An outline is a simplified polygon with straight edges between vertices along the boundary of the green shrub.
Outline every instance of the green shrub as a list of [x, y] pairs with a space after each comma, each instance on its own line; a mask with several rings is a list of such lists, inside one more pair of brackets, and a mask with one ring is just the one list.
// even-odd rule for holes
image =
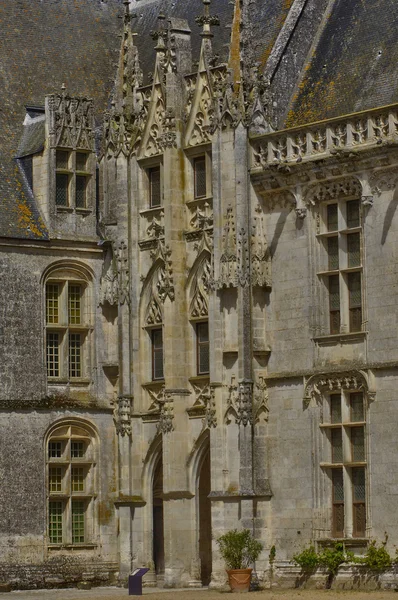
[[228, 569], [237, 569], [246, 568], [256, 560], [260, 554], [263, 547], [262, 543], [254, 539], [251, 533], [248, 529], [238, 531], [237, 529], [229, 531], [220, 537], [217, 541], [222, 556]]
[[272, 566], [275, 560], [276, 554], [276, 550], [275, 545], [273, 545], [270, 550], [269, 555], [269, 562], [271, 566]]
[[302, 552], [298, 553], [293, 556], [293, 561], [299, 566], [300, 566], [303, 571], [308, 572], [315, 570], [319, 564], [319, 558], [314, 546], [310, 545], [309, 547], [304, 549]]
[[385, 547], [385, 543], [383, 543], [379, 546], [377, 546], [376, 541], [372, 540], [368, 547], [367, 551], [365, 555], [356, 561], [364, 565], [371, 570], [376, 571], [384, 571], [388, 569], [392, 566], [392, 560], [390, 556]]
[[326, 569], [329, 575], [334, 577], [337, 573], [338, 570], [341, 564], [351, 562], [353, 558], [353, 553], [346, 551], [343, 543], [336, 543], [333, 548], [325, 548], [319, 556], [319, 564]]

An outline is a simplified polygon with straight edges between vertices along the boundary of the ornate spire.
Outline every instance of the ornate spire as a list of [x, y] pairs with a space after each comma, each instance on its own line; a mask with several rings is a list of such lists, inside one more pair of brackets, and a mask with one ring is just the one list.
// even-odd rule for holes
[[211, 38], [214, 36], [211, 30], [211, 26], [220, 26], [220, 18], [216, 15], [210, 15], [210, 8], [211, 0], [203, 0], [204, 10], [202, 15], [195, 18], [197, 24], [202, 26], [202, 32], [201, 34], [202, 38], [201, 59], [203, 56], [206, 60], [206, 65], [207, 67], [212, 58], [212, 51]]
[[220, 25], [220, 18], [216, 15], [210, 15], [210, 8], [211, 0], [203, 0], [204, 10], [204, 14], [195, 18], [195, 20], [198, 25], [202, 25], [203, 29], [202, 34], [201, 32], [202, 37], [213, 37], [213, 33], [211, 31], [211, 25], [218, 26]]
[[124, 13], [121, 17], [123, 20], [123, 28], [121, 49], [114, 94], [112, 103], [115, 109], [120, 112], [126, 108], [131, 111], [133, 103], [133, 92], [134, 88], [142, 84], [142, 73], [139, 66], [138, 55], [138, 51], [134, 43], [134, 35], [132, 32], [130, 23], [138, 15], [130, 13], [130, 0], [124, 0]]
[[158, 16], [158, 29], [150, 32], [151, 38], [158, 42], [155, 48], [156, 52], [165, 52], [166, 50], [167, 31], [164, 25], [166, 18], [164, 14], [160, 13]]

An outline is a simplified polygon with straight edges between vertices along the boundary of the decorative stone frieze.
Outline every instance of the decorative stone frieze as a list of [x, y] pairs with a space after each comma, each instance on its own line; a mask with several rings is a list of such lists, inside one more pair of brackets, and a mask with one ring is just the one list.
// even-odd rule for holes
[[233, 375], [231, 378], [231, 383], [228, 387], [228, 394], [227, 409], [224, 418], [224, 423], [229, 424], [234, 419], [236, 424], [245, 426], [253, 424], [253, 381], [245, 379], [236, 384], [236, 379]]
[[126, 396], [119, 396], [116, 404], [114, 408], [114, 412], [113, 416], [116, 429], [117, 433], [124, 437], [126, 435], [131, 436], [132, 432], [131, 425], [132, 403], [132, 397]]
[[357, 370], [346, 371], [326, 374], [319, 374], [311, 376], [305, 383], [304, 398], [305, 403], [308, 404], [312, 401], [320, 402], [323, 393], [328, 393], [347, 390], [364, 391], [370, 401], [374, 399], [375, 391], [373, 378], [368, 372]]
[[267, 241], [264, 220], [264, 216], [260, 205], [257, 205], [255, 211], [255, 215], [253, 223], [251, 245], [252, 243], [251, 254], [251, 285], [263, 288], [271, 288], [271, 259]]
[[209, 292], [212, 280], [212, 272], [211, 257], [208, 253], [204, 253], [203, 257], [196, 269], [196, 271], [192, 285], [193, 292], [190, 304], [190, 317], [194, 319], [196, 318], [208, 316]]
[[238, 279], [238, 266], [235, 223], [235, 218], [232, 206], [229, 205], [226, 212], [223, 239], [223, 251], [220, 260], [220, 274], [218, 284], [218, 288], [236, 287]]
[[304, 202], [308, 205], [314, 205], [321, 202], [333, 199], [341, 198], [345, 196], [351, 196], [360, 198], [362, 194], [362, 189], [359, 180], [355, 177], [351, 177], [340, 180], [336, 180], [329, 183], [316, 184], [308, 187], [304, 197]]
[[240, 228], [238, 235], [238, 259], [237, 280], [240, 286], [243, 287], [250, 284], [250, 266], [249, 245], [249, 241], [247, 231], [245, 228]]
[[163, 401], [159, 401], [160, 405], [160, 412], [159, 421], [157, 429], [159, 433], [166, 434], [171, 433], [174, 429], [173, 421], [174, 419], [174, 409], [172, 395], [165, 393]]
[[269, 401], [268, 389], [267, 384], [263, 376], [259, 376], [254, 384], [253, 403], [253, 420], [254, 424], [258, 423], [262, 421], [268, 421], [269, 407], [268, 401]]
[[215, 390], [214, 388], [210, 383], [209, 388], [209, 392], [205, 399], [205, 416], [202, 422], [204, 428], [213, 428], [217, 427], [216, 407], [215, 402]]
[[161, 386], [154, 389], [147, 387], [147, 391], [149, 395], [151, 403], [148, 410], [148, 413], [160, 413], [161, 406], [165, 401], [166, 394], [165, 393], [165, 386], [163, 383]]
[[151, 251], [150, 256], [154, 265], [158, 261], [162, 264], [158, 270], [158, 276], [157, 287], [161, 301], [164, 302], [167, 297], [174, 301], [174, 289], [172, 271], [171, 250], [169, 246], [165, 243], [164, 239], [158, 239], [155, 249]]
[[253, 424], [253, 381], [249, 380], [243, 380], [239, 382], [238, 395], [238, 413], [237, 424], [245, 426]]
[[93, 101], [87, 98], [69, 96], [66, 92], [65, 86], [62, 86], [62, 94], [53, 94], [48, 96], [49, 118], [49, 127], [50, 143], [53, 148], [58, 146], [76, 149], [88, 150], [94, 153], [94, 124]]
[[115, 257], [118, 277], [118, 289], [119, 301], [121, 305], [126, 304], [130, 305], [130, 276], [128, 254], [128, 249], [126, 244], [123, 240], [118, 243], [113, 244], [113, 252]]
[[112, 306], [119, 304], [119, 288], [118, 273], [116, 259], [111, 249], [108, 249], [105, 260], [100, 285], [100, 295], [99, 304], [103, 306], [106, 302]]
[[238, 385], [236, 381], [236, 376], [231, 376], [231, 382], [228, 386], [228, 393], [227, 408], [224, 417], [224, 421], [227, 425], [231, 423], [233, 419], [237, 422], [238, 418], [238, 404], [239, 398]]

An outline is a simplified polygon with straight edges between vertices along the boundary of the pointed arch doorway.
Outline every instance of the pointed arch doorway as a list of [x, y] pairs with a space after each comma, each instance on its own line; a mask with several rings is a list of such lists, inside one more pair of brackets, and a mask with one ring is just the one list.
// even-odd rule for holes
[[165, 563], [164, 546], [164, 524], [163, 501], [163, 463], [162, 454], [160, 454], [154, 472], [152, 493], [153, 503], [153, 560], [158, 583], [164, 576]]
[[199, 517], [198, 523], [199, 543], [199, 554], [201, 569], [201, 581], [203, 586], [208, 586], [211, 580], [212, 566], [212, 537], [211, 514], [211, 504], [209, 496], [211, 490], [210, 463], [210, 449], [208, 446], [200, 466], [197, 482], [198, 513]]

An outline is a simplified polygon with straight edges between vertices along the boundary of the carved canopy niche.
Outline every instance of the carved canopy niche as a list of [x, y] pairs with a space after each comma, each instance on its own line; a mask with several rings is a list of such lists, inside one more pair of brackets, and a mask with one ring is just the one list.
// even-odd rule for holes
[[304, 401], [307, 405], [313, 402], [318, 403], [321, 401], [323, 394], [344, 391], [363, 391], [369, 402], [374, 400], [375, 394], [374, 376], [370, 371], [354, 370], [337, 372], [326, 374], [317, 374], [310, 377], [305, 384], [304, 397]]

